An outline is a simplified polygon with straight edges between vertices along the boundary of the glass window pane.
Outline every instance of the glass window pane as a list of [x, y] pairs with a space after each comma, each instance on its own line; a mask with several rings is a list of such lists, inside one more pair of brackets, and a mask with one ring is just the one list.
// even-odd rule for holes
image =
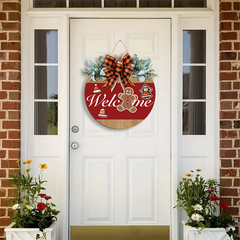
[[117, 7], [121, 8], [122, 7], [136, 7], [136, 0], [104, 0], [104, 7], [113, 7], [111, 8]]
[[206, 67], [204, 66], [184, 66], [183, 69], [183, 99], [205, 99], [206, 97]]
[[206, 133], [206, 103], [204, 102], [183, 102], [183, 135], [205, 135]]
[[34, 120], [35, 118], [34, 125], [34, 134], [37, 135], [57, 135], [58, 133], [58, 103], [56, 102], [35, 102], [35, 113]]
[[57, 8], [66, 7], [66, 0], [33, 0], [33, 7], [38, 8]]
[[183, 33], [183, 63], [206, 63], [206, 30], [184, 30]]
[[58, 99], [58, 67], [54, 66], [35, 66], [35, 99]]
[[207, 0], [175, 0], [174, 3], [174, 7], [192, 7], [190, 8], [199, 7], [207, 7]]
[[90, 7], [92, 8], [101, 7], [101, 0], [70, 0], [69, 2], [69, 6], [72, 7], [78, 7], [85, 8], [83, 7], [87, 8]]
[[139, 6], [142, 7], [171, 7], [171, 0], [139, 0]]
[[58, 31], [56, 30], [35, 30], [35, 63], [58, 63]]

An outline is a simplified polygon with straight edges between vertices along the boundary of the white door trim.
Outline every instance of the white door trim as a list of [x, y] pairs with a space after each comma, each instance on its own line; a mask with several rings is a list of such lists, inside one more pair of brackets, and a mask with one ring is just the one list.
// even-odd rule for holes
[[[63, 239], [67, 239], [68, 233], [68, 220], [65, 219], [68, 214], [68, 191], [69, 171], [68, 167], [69, 147], [69, 120], [67, 116], [69, 116], [69, 111], [68, 107], [69, 103], [69, 66], [69, 19], [74, 18], [172, 18], [172, 41], [171, 45], [172, 51], [171, 73], [172, 77], [171, 87], [171, 112], [172, 116], [171, 129], [171, 160], [172, 164], [171, 168], [172, 178], [172, 207], [176, 202], [176, 193], [178, 169], [177, 166], [179, 155], [178, 146], [179, 148], [179, 138], [175, 136], [181, 136], [181, 121], [179, 121], [181, 114], [179, 104], [180, 94], [178, 90], [181, 88], [181, 61], [180, 56], [181, 46], [177, 40], [181, 35], [180, 18], [190, 18], [195, 20], [208, 19], [214, 26], [212, 33], [212, 45], [213, 65], [212, 77], [216, 80], [213, 82], [212, 97], [212, 105], [214, 106], [212, 116], [212, 122], [216, 123], [211, 131], [214, 136], [213, 151], [214, 163], [216, 168], [213, 172], [214, 177], [218, 178], [219, 160], [219, 145], [218, 141], [219, 137], [219, 112], [217, 107], [219, 102], [218, 93], [218, 62], [218, 43], [218, 36], [219, 28], [217, 23], [219, 5], [215, 2], [213, 7], [214, 11], [207, 9], [194, 10], [188, 9], [174, 9], [170, 10], [160, 9], [134, 9], [134, 11], [118, 10], [107, 10], [103, 9], [97, 10], [77, 10], [66, 9], [62, 10], [56, 9], [38, 9], [28, 10], [28, 1], [22, 1], [22, 20], [21, 24], [22, 28], [21, 33], [22, 52], [21, 67], [22, 78], [21, 85], [21, 143], [21, 158], [25, 159], [32, 155], [31, 142], [33, 136], [29, 128], [29, 123], [34, 115], [29, 110], [29, 102], [33, 100], [29, 98], [28, 94], [31, 90], [29, 84], [32, 79], [29, 75], [29, 70], [32, 64], [29, 59], [32, 49], [29, 49], [29, 44], [32, 40], [29, 36], [29, 27], [33, 19], [43, 19], [47, 17], [59, 20], [59, 38], [61, 38], [59, 48], [62, 61], [58, 68], [62, 68], [62, 85], [60, 91], [65, 92], [59, 103], [64, 107], [65, 117], [60, 120], [63, 127], [61, 132], [59, 149], [62, 149], [60, 154], [61, 166], [61, 170], [55, 178], [62, 177], [62, 181], [65, 183], [62, 188], [61, 192], [57, 192], [57, 196], [63, 198], [63, 204], [61, 205], [62, 215], [65, 221], [61, 221], [62, 234]], [[177, 210], [172, 210], [172, 240], [178, 240], [178, 227]]]

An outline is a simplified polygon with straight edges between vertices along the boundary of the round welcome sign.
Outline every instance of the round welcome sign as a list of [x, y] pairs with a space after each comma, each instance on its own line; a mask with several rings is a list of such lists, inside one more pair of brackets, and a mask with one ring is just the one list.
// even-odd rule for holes
[[152, 109], [154, 104], [155, 98], [155, 90], [154, 83], [149, 81], [148, 83], [134, 83], [135, 86], [126, 87], [123, 91], [121, 84], [117, 83], [115, 88], [113, 92], [109, 87], [103, 87], [104, 83], [100, 80], [95, 83], [86, 83], [85, 92], [85, 99], [86, 105], [89, 111], [94, 118], [101, 124], [110, 128], [119, 129], [124, 129], [132, 127], [138, 124], [144, 120], [148, 116]]
[[155, 98], [155, 87], [151, 77], [156, 75], [153, 70], [149, 68], [150, 63], [150, 59], [146, 60], [139, 60], [136, 55], [133, 59], [126, 51], [118, 61], [116, 55], [107, 54], [105, 58], [100, 57], [98, 63], [94, 64], [91, 59], [87, 61], [91, 67], [90, 69], [85, 69], [85, 73], [90, 75], [85, 87], [85, 99], [86, 105], [90, 113], [98, 122], [107, 127], [115, 129], [124, 129], [132, 127], [143, 121], [149, 114], [154, 106]]

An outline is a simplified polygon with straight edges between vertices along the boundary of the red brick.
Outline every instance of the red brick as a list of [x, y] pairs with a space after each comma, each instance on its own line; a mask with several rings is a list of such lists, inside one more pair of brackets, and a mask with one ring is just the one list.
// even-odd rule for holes
[[6, 139], [7, 137], [7, 132], [2, 132], [1, 130], [0, 135], [0, 139]]
[[8, 118], [11, 119], [15, 119], [19, 120], [20, 118], [20, 111], [8, 111]]
[[235, 158], [236, 156], [236, 150], [220, 150], [220, 157], [223, 158]]
[[237, 40], [237, 32], [221, 32], [220, 37], [220, 41], [225, 40]]
[[3, 129], [20, 129], [20, 122], [18, 121], [3, 121]]
[[11, 41], [15, 41], [19, 40], [20, 42], [21, 36], [20, 32], [9, 32], [9, 40]]
[[234, 82], [233, 85], [233, 89], [240, 89], [240, 82]]
[[9, 109], [19, 110], [20, 106], [20, 103], [18, 102], [2, 102], [2, 109], [4, 109], [11, 110]]
[[0, 209], [0, 217], [4, 217], [6, 214], [6, 209]]
[[[240, 178], [236, 178], [238, 179], [234, 179], [234, 186], [240, 187]], [[238, 166], [239, 166], [239, 165], [238, 164]]]
[[221, 167], [226, 168], [232, 167], [232, 160], [227, 159], [225, 160], [222, 159], [221, 162]]
[[14, 11], [20, 11], [21, 10], [20, 5], [21, 4], [17, 3], [6, 2], [4, 3], [3, 4], [3, 8], [1, 9], [11, 11], [13, 10]]
[[240, 50], [240, 42], [235, 42], [234, 45], [234, 50]]
[[220, 138], [237, 138], [238, 136], [237, 131], [230, 130], [226, 130], [225, 132], [225, 130], [221, 130], [220, 133]]
[[220, 62], [220, 70], [231, 70], [231, 63], [229, 62]]
[[20, 90], [20, 83], [18, 82], [2, 82], [2, 89], [5, 90]]
[[[1, 160], [1, 167], [4, 168], [17, 168], [18, 170], [19, 166], [16, 162], [16, 160], [9, 160], [8, 162], [5, 160]], [[8, 153], [9, 158], [11, 158], [11, 157]], [[10, 153], [10, 150], [9, 151]]]
[[[19, 159], [20, 157], [20, 151], [18, 150], [9, 150], [8, 152], [9, 158], [14, 158]], [[17, 163], [16, 162], [15, 160], [15, 165], [13, 165], [18, 167]]]
[[11, 217], [14, 215], [14, 211], [12, 209], [8, 208], [8, 212], [7, 210], [8, 214], [8, 216]]
[[2, 65], [2, 70], [20, 70], [20, 63], [18, 62], [3, 62]]
[[236, 111], [221, 111], [220, 114], [220, 119], [236, 119]]
[[240, 140], [238, 139], [239, 140], [235, 140], [234, 143], [234, 147], [236, 148], [240, 148]]
[[11, 223], [10, 218], [1, 218], [1, 226], [7, 226]]
[[2, 147], [5, 148], [19, 148], [20, 146], [20, 140], [2, 140]]
[[232, 8], [232, 3], [230, 2], [221, 2], [220, 5], [220, 11], [225, 11], [233, 9]]
[[221, 82], [220, 85], [220, 90], [231, 90], [231, 82]]
[[[240, 168], [240, 159], [236, 159], [238, 160], [234, 160], [234, 167]], [[239, 184], [239, 186], [240, 186], [240, 185]]]
[[13, 183], [7, 179], [2, 179], [1, 182], [1, 186], [4, 187], [12, 187]]
[[231, 109], [232, 109], [232, 102], [228, 101], [221, 101], [220, 104], [220, 109], [224, 110]]
[[0, 197], [3, 198], [1, 197], [6, 197], [7, 195], [6, 194], [6, 190], [4, 189], [0, 189]]
[[234, 2], [233, 5], [233, 9], [236, 10], [240, 10], [240, 2], [238, 1], [236, 2]]
[[232, 179], [220, 179], [220, 186], [225, 187], [231, 187], [232, 185]]
[[240, 30], [240, 23], [239, 22], [235, 22], [234, 25], [234, 30]]
[[10, 52], [9, 55], [9, 60], [16, 60], [20, 61], [21, 60], [21, 56], [19, 52]]
[[0, 52], [0, 60], [6, 60], [7, 56], [8, 55], [4, 52]]
[[221, 188], [220, 191], [220, 195], [223, 196], [238, 196], [238, 193], [237, 188]]
[[224, 212], [230, 214], [231, 215], [235, 215], [235, 216], [239, 215], [239, 208], [235, 207], [230, 207], [226, 209], [224, 209]]
[[240, 198], [234, 198], [233, 201], [233, 205], [240, 205]]
[[233, 128], [232, 125], [232, 121], [220, 121], [220, 128], [223, 129], [232, 129]]
[[1, 199], [0, 200], [0, 206], [8, 207], [11, 203], [12, 205], [12, 202], [13, 200], [9, 198], [3, 198]]
[[238, 99], [238, 92], [236, 91], [229, 92], [231, 91], [227, 92], [221, 92], [220, 95], [221, 100], [226, 99]]
[[18, 197], [18, 190], [16, 189], [8, 189], [8, 196], [11, 197]]
[[[4, 150], [0, 150], [0, 158], [5, 158], [6, 156], [6, 151]], [[1, 165], [1, 167], [2, 167], [2, 166]]]
[[220, 148], [232, 148], [232, 140], [220, 140]]
[[235, 52], [221, 52], [220, 55], [220, 60], [236, 60], [237, 58], [237, 53]]
[[220, 50], [231, 50], [232, 48], [232, 43], [230, 42], [222, 42], [220, 45]]
[[230, 205], [231, 207], [231, 201], [232, 203], [231, 198], [221, 198], [223, 197], [219, 198], [222, 199], [219, 201], [227, 203], [229, 207]]
[[20, 30], [20, 23], [18, 22], [10, 22], [12, 23], [6, 22], [2, 22], [2, 30], [7, 31], [11, 31]]
[[1, 49], [4, 50], [20, 50], [20, 43], [18, 42], [2, 42], [1, 45]]
[[6, 99], [7, 97], [7, 92], [5, 91], [0, 91], [0, 99]]
[[237, 73], [235, 72], [226, 72], [228, 73], [224, 72], [221, 72], [220, 75], [220, 80], [236, 80], [237, 78]]
[[6, 112], [2, 111], [0, 111], [0, 119], [5, 119], [6, 117]]
[[6, 80], [6, 72], [0, 72], [0, 80]]
[[4, 169], [0, 169], [0, 178], [6, 178], [6, 170]]
[[6, 14], [7, 13], [1, 12], [0, 13], [0, 20], [6, 20], [7, 19]]
[[220, 30], [224, 31], [229, 30], [233, 29], [232, 28], [232, 23], [230, 22], [221, 22], [220, 25]]
[[9, 72], [9, 76], [8, 79], [11, 80], [19, 80], [20, 78], [20, 72]]
[[20, 92], [9, 92], [9, 99], [12, 100], [20, 100], [21, 96], [20, 97]]
[[235, 169], [221, 169], [220, 172], [220, 176], [223, 177], [236, 177], [237, 173], [237, 170]]
[[8, 15], [8, 19], [11, 21], [16, 21], [20, 20], [20, 12], [9, 12]]
[[9, 138], [10, 139], [20, 139], [20, 132], [18, 131], [9, 131], [9, 136], [8, 134]]
[[220, 20], [238, 20], [238, 17], [237, 12], [221, 12], [220, 15]]
[[7, 40], [7, 34], [5, 32], [1, 32], [0, 35], [0, 40]]

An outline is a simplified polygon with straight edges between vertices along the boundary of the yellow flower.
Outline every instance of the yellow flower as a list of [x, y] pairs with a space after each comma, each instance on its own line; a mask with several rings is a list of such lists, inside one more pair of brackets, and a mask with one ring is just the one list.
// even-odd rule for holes
[[186, 176], [190, 177], [194, 176], [192, 174], [188, 173], [184, 175], [186, 175]]
[[28, 164], [32, 163], [32, 159], [30, 159], [26, 161], [26, 164]]
[[19, 164], [20, 162], [20, 160], [17, 160], [16, 163]]
[[27, 164], [27, 161], [24, 161], [23, 164]]
[[28, 172], [32, 169], [30, 168], [28, 168], [24, 171]]
[[197, 172], [201, 172], [203, 170], [201, 169], [196, 169]]
[[41, 170], [46, 169], [47, 169], [47, 164], [43, 163], [45, 164], [39, 164], [39, 166]]
[[9, 159], [6, 159], [7, 162], [9, 162]]
[[183, 180], [188, 180], [190, 178], [182, 177], [180, 178]]

